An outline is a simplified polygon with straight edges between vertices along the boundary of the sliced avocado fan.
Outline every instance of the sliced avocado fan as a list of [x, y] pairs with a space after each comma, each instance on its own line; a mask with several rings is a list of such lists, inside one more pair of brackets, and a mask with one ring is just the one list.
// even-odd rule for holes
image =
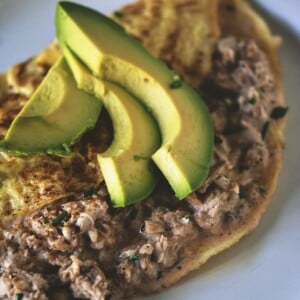
[[9, 129], [5, 137], [0, 143], [0, 150], [24, 155], [37, 154], [70, 155], [71, 151], [69, 147], [78, 141], [84, 133], [95, 126], [102, 107], [102, 102], [95, 97], [77, 88], [76, 83], [68, 66], [64, 59], [60, 58], [56, 64], [52, 67], [40, 85], [21, 111], [14, 120]]
[[167, 68], [165, 64], [151, 55], [141, 44], [125, 33], [123, 28], [105, 16], [95, 11], [77, 4], [68, 2], [61, 2], [57, 4], [56, 19], [57, 35], [60, 45], [69, 47], [74, 54], [87, 66], [94, 75], [101, 79], [116, 83], [142, 102], [158, 123], [162, 138], [162, 143], [159, 149], [152, 155], [152, 159], [167, 179], [179, 199], [183, 199], [190, 193], [201, 186], [208, 174], [213, 152], [213, 126], [206, 106], [198, 94], [190, 87], [180, 80], [179, 76]]
[[155, 186], [155, 179], [151, 169], [151, 155], [157, 150], [160, 145], [160, 134], [156, 123], [151, 116], [136, 99], [123, 89], [112, 83], [95, 78], [91, 73], [73, 54], [68, 48], [62, 45], [62, 49], [76, 80], [78, 87], [96, 96], [102, 101], [112, 120], [114, 132], [113, 142], [110, 146], [104, 153], [98, 154], [98, 159], [112, 202], [115, 207], [123, 207], [146, 198], [153, 190]]

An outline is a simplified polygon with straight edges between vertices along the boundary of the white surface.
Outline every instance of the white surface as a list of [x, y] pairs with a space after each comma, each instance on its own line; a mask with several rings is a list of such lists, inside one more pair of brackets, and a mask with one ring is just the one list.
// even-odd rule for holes
[[299, 16], [300, 10], [300, 0], [257, 0], [257, 2], [261, 3], [261, 5], [270, 10], [278, 17], [284, 22], [290, 26], [299, 36], [300, 34], [300, 20]]
[[[158, 295], [152, 296], [146, 299], [163, 300], [194, 300], [198, 299], [207, 300], [255, 300], [296, 300], [300, 299], [300, 184], [299, 135], [300, 121], [299, 114], [300, 110], [299, 91], [300, 68], [299, 63], [300, 44], [299, 39], [282, 26], [272, 22], [273, 31], [284, 37], [284, 44], [281, 50], [281, 56], [283, 64], [284, 80], [288, 105], [290, 106], [288, 126], [286, 130], [287, 136], [287, 142], [284, 165], [279, 187], [275, 198], [257, 230], [234, 247], [213, 259], [198, 271], [194, 273], [174, 287]], [[11, 64], [27, 58], [47, 45], [54, 38], [54, 27], [53, 20], [55, 0], [42, 1], [38, 0], [0, 0], [0, 72], [5, 70]], [[289, 23], [297, 24], [292, 21], [292, 15], [299, 6], [299, 0], [288, 0], [284, 1], [270, 0], [260, 0], [277, 8], [279, 13], [287, 14]], [[82, 2], [107, 12], [111, 11], [127, 1], [117, 1], [91, 0]]]

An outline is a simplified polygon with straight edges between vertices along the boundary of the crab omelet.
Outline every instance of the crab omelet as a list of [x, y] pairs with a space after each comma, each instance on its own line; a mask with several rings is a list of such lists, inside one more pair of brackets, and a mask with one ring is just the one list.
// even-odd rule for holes
[[[201, 95], [207, 105], [214, 125], [215, 135], [214, 156], [209, 175], [204, 185], [181, 201], [177, 201], [167, 183], [161, 177], [156, 189], [146, 200], [124, 208], [113, 208], [96, 157], [97, 153], [105, 151], [112, 141], [113, 132], [110, 118], [104, 109], [95, 128], [84, 136], [72, 149], [79, 154], [72, 157], [56, 157], [48, 155], [16, 156], [0, 151], [0, 212], [2, 223], [0, 231], [0, 299], [74, 299], [78, 298], [99, 299], [121, 299], [155, 292], [174, 284], [181, 278], [204, 263], [212, 256], [231, 246], [256, 227], [263, 213], [272, 199], [281, 165], [283, 150], [283, 128], [286, 111], [277, 52], [281, 39], [273, 36], [264, 21], [244, 0], [140, 0], [117, 11], [111, 16], [153, 54], [164, 61]], [[4, 137], [10, 124], [61, 54], [58, 46], [55, 42], [39, 54], [22, 63], [12, 66], [0, 78], [0, 138]]]

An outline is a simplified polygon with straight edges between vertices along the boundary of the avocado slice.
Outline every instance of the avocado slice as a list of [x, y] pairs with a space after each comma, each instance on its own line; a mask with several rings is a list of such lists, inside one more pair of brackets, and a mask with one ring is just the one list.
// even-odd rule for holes
[[115, 207], [123, 207], [144, 199], [152, 192], [155, 186], [155, 179], [154, 175], [151, 171], [151, 156], [159, 147], [161, 142], [159, 130], [156, 123], [152, 117], [136, 99], [122, 88], [112, 83], [94, 77], [91, 73], [76, 57], [68, 48], [63, 46], [62, 49], [72, 71], [78, 87], [89, 93], [92, 93], [102, 101], [112, 120], [114, 132], [113, 142], [107, 150], [97, 156], [112, 202]]
[[54, 66], [50, 70], [40, 85], [21, 111], [14, 120], [9, 129], [5, 137], [0, 143], [0, 150], [24, 155], [35, 154], [71, 155], [70, 146], [77, 142], [86, 131], [94, 127], [97, 121], [101, 110], [102, 104], [97, 98], [84, 92], [77, 88], [76, 83], [66, 62], [63, 58], [60, 58]]
[[123, 28], [105, 16], [95, 11], [77, 4], [68, 2], [61, 2], [57, 4], [56, 19], [57, 36], [61, 45], [67, 45], [97, 77], [113, 82], [121, 86], [141, 101], [158, 122], [162, 137], [161, 147], [151, 157], [169, 182], [179, 199], [183, 199], [191, 192], [201, 186], [208, 174], [213, 152], [213, 126], [206, 106], [197, 93], [190, 87], [180, 80], [178, 76], [159, 60], [155, 58], [143, 48], [141, 44], [126, 34]]
[[113, 141], [109, 148], [103, 153], [98, 155], [98, 159], [112, 202], [115, 207], [123, 207], [146, 198], [153, 190], [156, 182], [154, 175], [151, 170], [151, 155], [157, 150], [160, 145], [160, 136], [159, 131], [155, 122], [142, 106], [127, 92], [114, 84], [106, 82], [105, 84], [108, 89], [108, 91], [102, 99], [104, 105], [112, 120], [114, 132], [114, 136]]

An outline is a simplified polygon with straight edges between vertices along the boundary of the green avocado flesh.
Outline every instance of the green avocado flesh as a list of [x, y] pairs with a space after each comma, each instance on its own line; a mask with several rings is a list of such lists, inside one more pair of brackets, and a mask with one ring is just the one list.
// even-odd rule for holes
[[202, 185], [208, 174], [213, 152], [213, 128], [207, 108], [197, 93], [183, 82], [179, 81], [175, 73], [167, 68], [165, 64], [155, 58], [144, 49], [142, 45], [125, 33], [124, 29], [108, 18], [101, 14], [88, 8], [70, 2], [60, 2], [57, 6], [56, 21], [57, 36], [61, 46], [68, 47], [91, 71], [96, 77], [118, 84], [142, 102], [158, 123], [162, 138], [162, 145], [151, 157], [169, 182], [179, 199], [183, 199], [190, 193]]
[[160, 134], [156, 123], [151, 116], [136, 99], [123, 89], [112, 83], [95, 78], [91, 73], [72, 53], [69, 49], [63, 47], [63, 52], [67, 60], [76, 80], [78, 87], [97, 96], [102, 101], [112, 120], [114, 132], [114, 136], [113, 141], [109, 148], [103, 153], [98, 155], [98, 159], [112, 202], [115, 207], [123, 207], [146, 198], [153, 191], [155, 184], [155, 178], [151, 171], [151, 155], [157, 150], [160, 145]]
[[150, 167], [151, 161], [151, 155], [157, 150], [160, 145], [160, 136], [159, 131], [155, 122], [152, 118], [136, 100], [124, 90], [113, 84], [106, 83], [108, 92], [102, 99], [104, 105], [111, 117], [113, 123], [114, 135], [113, 144], [103, 153], [98, 155], [98, 160], [106, 182], [108, 190], [114, 206], [123, 207], [139, 200], [145, 199], [153, 190], [155, 185], [155, 179]]
[[12, 123], [5, 137], [0, 143], [0, 149], [14, 153], [26, 155], [33, 154], [42, 154], [67, 155], [71, 154], [69, 146], [77, 142], [86, 131], [94, 127], [96, 123], [101, 110], [102, 104], [97, 98], [84, 92], [77, 88], [76, 83], [68, 66], [62, 57], [50, 70], [38, 88]]

